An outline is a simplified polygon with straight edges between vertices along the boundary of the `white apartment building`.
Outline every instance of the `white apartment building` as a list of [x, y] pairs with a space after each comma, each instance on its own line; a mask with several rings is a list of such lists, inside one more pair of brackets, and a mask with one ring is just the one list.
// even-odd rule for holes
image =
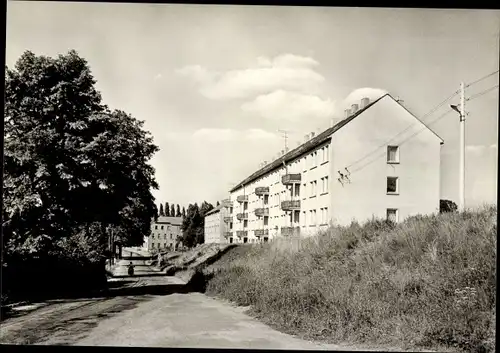
[[373, 217], [391, 219], [397, 222], [416, 214], [430, 214], [439, 211], [440, 185], [440, 152], [443, 140], [413, 115], [390, 95], [387, 94], [372, 102], [366, 97], [346, 111], [344, 119], [316, 136], [312, 133], [306, 137], [304, 143], [261, 168], [230, 190], [230, 200], [234, 205], [234, 213], [224, 219], [232, 227], [224, 234], [228, 242], [252, 242], [267, 241], [279, 235], [286, 236], [295, 235], [306, 236], [314, 234], [331, 224], [347, 225], [355, 220], [361, 223]]
[[151, 225], [151, 232], [150, 236], [145, 236], [144, 239], [143, 248], [149, 251], [156, 250], [171, 249], [175, 249], [177, 238], [182, 235], [181, 227], [182, 223], [182, 217], [178, 217], [160, 216], [156, 221], [152, 220]]
[[228, 220], [229, 213], [232, 207], [230, 200], [223, 200], [220, 205], [216, 207], [212, 210], [206, 213], [204, 220], [204, 243], [226, 243], [227, 239], [225, 238], [225, 234], [232, 226], [231, 222], [225, 222], [224, 219]]

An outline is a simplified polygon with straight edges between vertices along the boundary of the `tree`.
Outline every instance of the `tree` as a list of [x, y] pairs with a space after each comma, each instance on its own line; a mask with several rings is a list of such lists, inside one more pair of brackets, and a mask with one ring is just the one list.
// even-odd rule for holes
[[5, 118], [4, 197], [3, 210], [6, 220], [3, 225], [5, 254], [11, 257], [16, 255], [30, 258], [44, 256], [51, 253], [64, 253], [68, 238], [84, 233], [83, 239], [100, 253], [106, 247], [109, 231], [113, 229], [115, 236], [127, 245], [142, 245], [143, 235], [149, 235], [151, 218], [155, 216], [157, 208], [150, 190], [158, 188], [154, 175], [154, 169], [147, 163], [158, 149], [149, 133], [143, 130], [144, 123], [119, 110], [111, 111], [101, 103], [101, 96], [94, 86], [96, 82], [91, 74], [87, 62], [74, 51], [54, 58], [39, 56], [27, 51], [20, 58], [13, 69], [6, 68], [5, 79]]
[[202, 223], [202, 217], [197, 203], [193, 204], [195, 205], [189, 204], [187, 211], [186, 216], [183, 220], [181, 228], [183, 232], [182, 239], [183, 245], [188, 247], [192, 247], [199, 243], [198, 241], [200, 237], [200, 226]]
[[170, 211], [170, 215], [171, 217], [175, 217], [175, 205], [173, 204], [172, 203]]
[[171, 216], [170, 211], [170, 207], [168, 202], [166, 202], [165, 205], [165, 214], [163, 215], [167, 216]]
[[186, 216], [186, 210], [184, 206], [182, 209], [182, 217], [185, 218]]
[[458, 210], [458, 207], [456, 203], [450, 200], [440, 200], [440, 213], [455, 212]]
[[176, 211], [176, 217], [181, 217], [182, 215], [181, 213], [179, 204], [177, 204]]
[[163, 208], [163, 204], [160, 203], [159, 215], [163, 217], [164, 215], [165, 217], [165, 213]]
[[219, 207], [220, 205], [219, 201], [217, 201], [216, 206]]

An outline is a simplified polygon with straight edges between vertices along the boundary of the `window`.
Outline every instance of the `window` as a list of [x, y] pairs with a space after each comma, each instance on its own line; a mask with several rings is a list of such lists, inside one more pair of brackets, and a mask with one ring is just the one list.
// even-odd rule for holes
[[230, 207], [230, 212], [228, 213], [232, 214], [233, 212], [233, 207]]
[[233, 228], [233, 223], [231, 222], [230, 221], [229, 226], [230, 230], [234, 229]]
[[269, 221], [269, 217], [268, 216], [264, 216], [264, 225], [267, 226]]
[[153, 243], [151, 243], [151, 247], [154, 248], [155, 246], [155, 244]]
[[156, 226], [155, 224], [155, 230], [159, 229], [158, 228], [157, 224]]
[[294, 214], [294, 223], [298, 224], [300, 221], [300, 211], [295, 211]]
[[161, 227], [161, 230], [165, 229], [164, 228], [163, 224]]
[[326, 206], [324, 209], [325, 218], [324, 221], [325, 224], [329, 223], [329, 220], [328, 209]]
[[396, 209], [387, 209], [387, 219], [388, 221], [397, 222], [398, 220], [398, 210]]
[[243, 204], [243, 209], [246, 210], [248, 209], [248, 204], [249, 203], [245, 202]]
[[303, 226], [306, 226], [307, 225], [306, 212], [307, 211], [303, 211], [303, 219], [304, 223]]
[[269, 195], [264, 195], [264, 205], [268, 205], [269, 199]]
[[324, 149], [323, 162], [327, 162], [329, 159], [329, 145], [326, 145]]
[[304, 183], [303, 185], [304, 193], [304, 197], [306, 197], [307, 193], [307, 183]]
[[323, 193], [327, 193], [328, 191], [328, 176], [321, 178], [322, 187], [321, 192]]
[[396, 194], [399, 192], [398, 187], [398, 178], [396, 177], [387, 177], [387, 193], [390, 194]]
[[248, 220], [244, 220], [244, 225], [243, 223], [244, 228], [248, 227]]
[[295, 196], [298, 197], [300, 196], [300, 184], [295, 184]]
[[310, 195], [311, 197], [316, 196], [317, 192], [317, 181], [310, 182], [311, 186], [310, 187]]
[[154, 239], [154, 233], [152, 236], [152, 239]]
[[399, 147], [397, 146], [388, 146], [387, 151], [387, 162], [390, 163], [399, 163]]

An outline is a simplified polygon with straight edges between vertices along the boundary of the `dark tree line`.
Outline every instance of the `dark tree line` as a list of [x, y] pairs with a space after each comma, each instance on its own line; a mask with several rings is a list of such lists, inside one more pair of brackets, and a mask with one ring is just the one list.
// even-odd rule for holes
[[186, 215], [183, 220], [182, 229], [181, 227], [183, 233], [182, 238], [182, 242], [184, 246], [191, 247], [195, 246], [204, 242], [204, 218], [206, 213], [214, 209], [213, 205], [205, 201], [201, 204], [200, 208], [197, 203], [189, 205], [187, 210]]
[[174, 204], [170, 205], [168, 204], [170, 203], [166, 202], [165, 207], [160, 203], [159, 211], [156, 215], [156, 217], [160, 216], [175, 217], [185, 217], [186, 212], [184, 206], [182, 209], [182, 213], [181, 211], [179, 203], [175, 206]]

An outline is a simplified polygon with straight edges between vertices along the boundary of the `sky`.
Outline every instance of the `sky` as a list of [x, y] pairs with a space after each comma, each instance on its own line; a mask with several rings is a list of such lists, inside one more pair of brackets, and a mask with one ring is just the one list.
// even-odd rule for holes
[[[213, 5], [34, 2], [9, 1], [7, 9], [6, 63], [10, 69], [25, 50], [53, 57], [74, 49], [87, 60], [105, 104], [114, 109], [121, 109], [144, 121], [160, 150], [151, 160], [160, 188], [152, 192], [158, 201], [184, 205], [205, 200], [212, 203], [228, 196], [229, 189], [255, 171], [263, 161], [272, 161], [284, 146], [283, 130], [287, 131], [287, 144], [292, 149], [310, 132], [323, 130], [342, 117], [344, 108], [365, 96], [375, 99], [386, 92], [399, 99], [406, 108], [430, 126], [444, 141], [441, 152], [441, 198], [458, 201], [459, 131], [458, 113], [445, 114], [449, 104], [459, 104], [458, 95], [430, 115], [425, 115], [460, 87], [460, 82], [471, 83], [499, 69], [500, 10], [406, 9]], [[466, 88], [466, 138], [466, 207], [474, 207], [486, 203], [496, 203], [497, 188], [498, 118], [499, 99], [498, 88], [480, 94], [499, 83], [497, 73]]]

